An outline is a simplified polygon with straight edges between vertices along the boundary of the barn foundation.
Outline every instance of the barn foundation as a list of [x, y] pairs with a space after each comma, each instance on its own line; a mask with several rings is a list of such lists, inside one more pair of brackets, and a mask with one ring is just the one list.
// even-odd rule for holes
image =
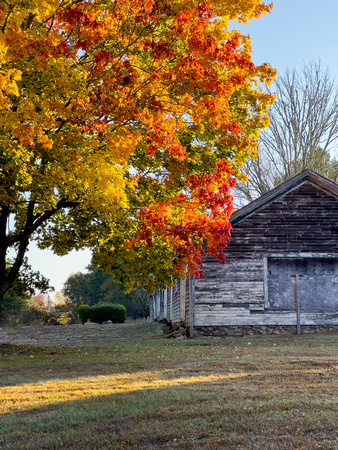
[[[239, 337], [252, 336], [275, 335], [297, 335], [297, 325], [288, 325], [270, 326], [266, 325], [260, 326], [251, 326], [245, 325], [243, 326], [216, 326], [194, 327], [194, 337], [203, 336], [226, 337]], [[301, 327], [301, 334], [320, 333], [327, 333], [338, 332], [338, 325], [305, 325]]]

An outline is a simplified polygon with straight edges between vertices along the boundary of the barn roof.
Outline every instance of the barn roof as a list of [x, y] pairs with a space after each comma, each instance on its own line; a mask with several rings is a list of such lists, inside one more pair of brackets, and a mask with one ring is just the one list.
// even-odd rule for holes
[[230, 220], [231, 224], [233, 225], [255, 213], [262, 208], [270, 204], [294, 189], [309, 181], [329, 191], [338, 197], [338, 185], [322, 176], [308, 169], [306, 169], [292, 178], [286, 181], [277, 187], [268, 192], [252, 202], [233, 213]]

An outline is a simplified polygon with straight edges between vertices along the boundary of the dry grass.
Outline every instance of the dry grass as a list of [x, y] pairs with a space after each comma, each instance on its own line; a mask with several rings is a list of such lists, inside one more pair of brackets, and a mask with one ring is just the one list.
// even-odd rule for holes
[[136, 336], [113, 344], [51, 347], [0, 345], [0, 405], [2, 416], [0, 424], [0, 448], [17, 449], [112, 449], [123, 448], [152, 449], [170, 448], [189, 449], [201, 448], [250, 449], [338, 449], [337, 369], [338, 335], [306, 335], [299, 337], [171, 341], [149, 333], [154, 330], [151, 324], [143, 324], [139, 342]]

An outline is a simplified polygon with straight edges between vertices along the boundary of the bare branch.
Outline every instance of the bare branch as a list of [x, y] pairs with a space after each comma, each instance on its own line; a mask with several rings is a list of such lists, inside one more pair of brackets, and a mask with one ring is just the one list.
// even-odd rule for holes
[[285, 74], [277, 78], [270, 92], [275, 91], [277, 95], [277, 100], [270, 110], [270, 127], [261, 133], [259, 145], [260, 155], [256, 160], [248, 160], [244, 167], [249, 179], [248, 184], [239, 182], [234, 191], [237, 204], [243, 204], [256, 198], [300, 172], [308, 168], [334, 181], [338, 181], [337, 160], [334, 155], [334, 145], [338, 140], [338, 89], [328, 70], [323, 71], [320, 62], [312, 61], [305, 65], [300, 74], [295, 70], [286, 70]]

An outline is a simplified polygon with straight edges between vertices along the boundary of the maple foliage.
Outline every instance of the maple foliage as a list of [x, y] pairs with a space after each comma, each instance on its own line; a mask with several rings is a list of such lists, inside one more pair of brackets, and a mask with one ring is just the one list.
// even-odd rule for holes
[[[197, 276], [201, 276], [201, 257], [205, 249], [223, 261], [222, 251], [229, 239], [229, 219], [232, 208], [230, 189], [236, 178], [244, 179], [241, 169], [247, 157], [256, 153], [258, 132], [268, 124], [267, 110], [274, 97], [263, 93], [258, 82], [270, 83], [276, 74], [269, 64], [258, 66], [252, 64], [250, 38], [228, 27], [229, 20], [246, 21], [270, 11], [271, 7], [258, 0], [217, 1], [175, 0], [36, 0], [24, 3], [18, 0], [0, 1], [0, 142], [0, 297], [8, 290], [18, 273], [30, 240], [37, 239], [40, 247], [52, 247], [57, 254], [64, 254], [73, 248], [90, 247], [94, 249], [94, 262], [129, 287], [140, 284], [150, 291], [159, 285], [163, 286], [187, 271]], [[9, 274], [4, 274], [6, 255], [10, 247], [16, 248], [16, 259]], [[7, 231], [8, 217], [14, 217], [15, 227]]]

